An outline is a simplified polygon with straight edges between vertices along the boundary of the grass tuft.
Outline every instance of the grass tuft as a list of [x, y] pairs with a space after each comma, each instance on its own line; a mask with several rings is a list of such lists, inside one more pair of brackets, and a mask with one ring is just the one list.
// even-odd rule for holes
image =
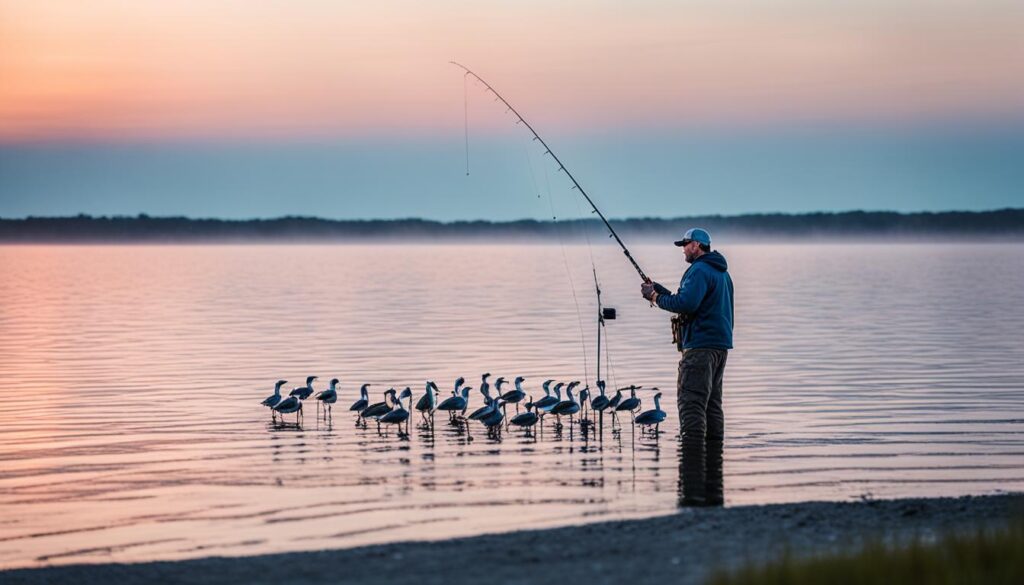
[[948, 534], [933, 542], [925, 542], [920, 537], [903, 547], [887, 546], [878, 541], [870, 542], [857, 553], [797, 559], [788, 554], [778, 561], [765, 565], [748, 565], [737, 571], [720, 571], [708, 581], [710, 585], [780, 585], [784, 584], [799, 585], [887, 584], [900, 583], [931, 584], [977, 584], [981, 585], [1024, 584], [1024, 515], [1000, 530], [981, 530], [967, 534]]

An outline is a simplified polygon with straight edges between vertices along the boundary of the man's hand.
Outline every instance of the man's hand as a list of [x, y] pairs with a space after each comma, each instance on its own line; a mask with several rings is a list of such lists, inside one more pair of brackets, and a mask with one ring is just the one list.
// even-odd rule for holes
[[642, 297], [649, 301], [653, 303], [655, 297], [656, 291], [656, 287], [661, 286], [656, 283], [650, 282], [646, 282], [641, 285], [641, 293]]

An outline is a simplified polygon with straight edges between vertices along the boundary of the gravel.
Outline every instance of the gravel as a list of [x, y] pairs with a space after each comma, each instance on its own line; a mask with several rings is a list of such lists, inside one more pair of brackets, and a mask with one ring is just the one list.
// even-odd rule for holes
[[605, 522], [560, 528], [487, 535], [434, 542], [395, 543], [340, 550], [328, 550], [231, 558], [217, 557], [178, 561], [129, 564], [70, 565], [0, 572], [0, 583], [7, 585], [25, 584], [128, 585], [136, 583], [255, 584], [384, 583], [425, 585], [438, 584], [561, 584], [582, 582], [590, 584], [701, 583], [716, 569], [736, 567], [745, 562], [766, 562], [786, 552], [802, 555], [857, 549], [866, 538], [898, 543], [919, 535], [928, 538], [943, 532], [995, 527], [1005, 524], [1012, 514], [1024, 510], [1024, 494], [954, 498], [877, 500], [848, 503], [818, 502], [722, 508], [685, 508], [674, 514], [647, 519]]

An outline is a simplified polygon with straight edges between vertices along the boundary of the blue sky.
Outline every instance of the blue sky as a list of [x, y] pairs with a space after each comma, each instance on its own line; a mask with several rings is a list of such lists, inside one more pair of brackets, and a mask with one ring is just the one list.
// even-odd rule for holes
[[[191, 142], [120, 144], [45, 144], [0, 146], [0, 216], [95, 214], [138, 214], [239, 218], [311, 215], [333, 218], [515, 219], [549, 217], [548, 192], [560, 216], [580, 215], [568, 182], [519, 127], [470, 142], [470, 176], [466, 176], [463, 137], [451, 135], [303, 142]], [[1024, 131], [990, 128], [983, 130], [773, 130], [749, 131], [699, 130], [652, 135], [610, 131], [597, 134], [547, 136], [552, 146], [609, 217], [627, 217], [865, 209], [908, 211], [961, 209], [978, 210], [1024, 205]]]

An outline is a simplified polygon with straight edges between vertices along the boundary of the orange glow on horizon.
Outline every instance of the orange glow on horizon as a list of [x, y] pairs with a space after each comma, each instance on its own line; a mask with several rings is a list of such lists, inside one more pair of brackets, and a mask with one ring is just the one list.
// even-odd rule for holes
[[[456, 57], [490, 80], [527, 114], [545, 125], [573, 129], [627, 125], [658, 127], [709, 122], [752, 124], [775, 120], [899, 120], [1021, 116], [1024, 101], [1023, 44], [1024, 11], [1011, 5], [987, 11], [947, 6], [925, 10], [911, 2], [877, 11], [801, 6], [799, 11], [723, 8], [713, 3], [594, 7], [584, 2], [560, 8], [524, 3], [503, 7], [450, 1], [427, 7], [412, 2], [386, 1], [367, 8], [322, 3], [236, 2], [126, 3], [104, 0], [89, 3], [0, 0], [0, 141], [72, 138], [163, 138], [241, 136], [338, 136], [379, 132], [414, 132], [461, 128], [462, 92], [460, 73], [446, 62]], [[478, 129], [501, 128], [506, 120], [489, 114], [475, 121]], [[472, 107], [482, 112], [486, 101], [477, 90]]]

